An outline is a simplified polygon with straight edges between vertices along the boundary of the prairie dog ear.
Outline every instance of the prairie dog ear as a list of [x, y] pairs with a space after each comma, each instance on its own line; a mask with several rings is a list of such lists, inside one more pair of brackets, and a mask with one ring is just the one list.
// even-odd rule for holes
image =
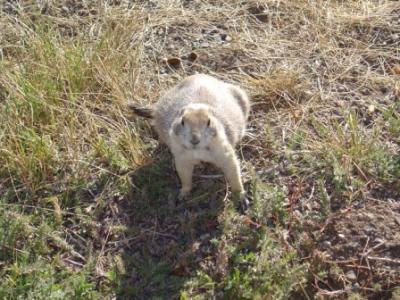
[[185, 112], [186, 108], [182, 108], [179, 112], [179, 116], [183, 116]]
[[211, 135], [211, 136], [215, 137], [217, 134], [217, 129], [213, 127], [209, 127], [209, 131]]
[[181, 122], [175, 122], [175, 124], [173, 124], [173, 131], [175, 135], [180, 135], [182, 133], [183, 129], [183, 124], [182, 126]]
[[208, 130], [211, 135], [211, 136], [215, 137], [217, 134], [217, 124], [215, 124], [219, 121], [215, 120], [215, 119], [211, 111], [212, 110], [209, 110], [210, 114], [209, 119], [208, 117], [207, 128]]
[[215, 117], [215, 114], [213, 109], [209, 107], [205, 108], [207, 109], [207, 112], [209, 116]]

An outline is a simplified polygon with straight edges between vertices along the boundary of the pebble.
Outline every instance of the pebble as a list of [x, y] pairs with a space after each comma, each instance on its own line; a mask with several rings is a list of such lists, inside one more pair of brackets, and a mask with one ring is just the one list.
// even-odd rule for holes
[[359, 292], [360, 287], [359, 282], [358, 284], [357, 282], [353, 284], [353, 291], [357, 292], [358, 290]]
[[369, 105], [368, 108], [369, 113], [373, 113], [375, 110], [375, 106], [373, 105]]
[[392, 34], [390, 37], [393, 42], [395, 42], [399, 41], [400, 36], [398, 35], [400, 34]]
[[368, 235], [372, 233], [375, 229], [374, 227], [368, 225], [364, 227], [364, 233]]
[[348, 245], [349, 248], [357, 249], [359, 245], [357, 242], [349, 242]]
[[330, 248], [331, 246], [331, 242], [329, 241], [325, 241], [321, 244], [326, 248]]
[[370, 220], [374, 220], [375, 219], [375, 215], [372, 213], [368, 213], [370, 212], [366, 213], [365, 212], [365, 216]]
[[203, 241], [210, 238], [210, 234], [208, 233], [206, 233], [200, 236], [200, 240]]
[[361, 209], [364, 208], [364, 203], [360, 202], [358, 202], [354, 204], [353, 207], [353, 208], [357, 209]]
[[354, 271], [352, 270], [351, 270], [346, 273], [346, 277], [350, 280], [353, 281], [357, 280], [357, 277]]

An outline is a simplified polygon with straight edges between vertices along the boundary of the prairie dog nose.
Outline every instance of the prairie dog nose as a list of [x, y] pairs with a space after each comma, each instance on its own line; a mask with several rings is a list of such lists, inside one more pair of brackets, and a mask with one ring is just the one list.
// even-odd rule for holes
[[196, 145], [200, 143], [200, 138], [196, 135], [192, 135], [190, 142], [194, 145]]

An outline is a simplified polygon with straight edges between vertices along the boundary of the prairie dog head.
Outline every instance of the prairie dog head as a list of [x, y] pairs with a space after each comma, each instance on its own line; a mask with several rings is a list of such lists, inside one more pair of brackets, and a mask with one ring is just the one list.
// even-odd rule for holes
[[182, 109], [180, 113], [173, 123], [173, 129], [171, 133], [176, 137], [184, 148], [189, 149], [203, 149], [209, 145], [217, 134], [218, 121], [213, 115], [208, 106], [203, 104], [192, 104]]

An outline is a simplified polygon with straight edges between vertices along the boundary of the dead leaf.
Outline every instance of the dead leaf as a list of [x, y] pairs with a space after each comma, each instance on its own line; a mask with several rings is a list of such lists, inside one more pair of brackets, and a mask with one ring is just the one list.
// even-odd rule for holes
[[198, 57], [198, 56], [195, 52], [191, 52], [188, 57], [191, 61], [195, 61]]
[[170, 273], [170, 275], [178, 276], [183, 277], [188, 275], [189, 274], [188, 269], [188, 261], [186, 255], [183, 255], [177, 262], [173, 267], [173, 268]]
[[400, 75], [400, 65], [396, 65], [392, 67], [391, 70], [394, 75]]
[[261, 227], [261, 225], [257, 223], [250, 219], [251, 218], [245, 217], [247, 218], [244, 218], [243, 222], [245, 223], [243, 224], [255, 226], [257, 229]]
[[58, 224], [61, 224], [62, 222], [62, 212], [59, 203], [58, 197], [54, 196], [46, 198], [46, 202], [50, 203], [53, 205], [54, 211], [55, 219]]
[[181, 59], [176, 57], [171, 57], [173, 58], [168, 58], [166, 62], [167, 62], [167, 64], [171, 66], [176, 68], [181, 66]]
[[203, 222], [202, 226], [201, 226], [204, 231], [209, 231], [214, 228], [218, 226], [218, 221], [214, 219], [208, 219]]

